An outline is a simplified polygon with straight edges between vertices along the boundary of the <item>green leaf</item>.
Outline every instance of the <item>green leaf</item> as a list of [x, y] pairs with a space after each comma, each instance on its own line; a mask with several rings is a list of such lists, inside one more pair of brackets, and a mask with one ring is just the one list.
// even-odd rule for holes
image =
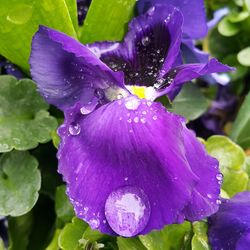
[[242, 21], [249, 17], [249, 15], [248, 11], [244, 11], [237, 13], [233, 13], [228, 16], [228, 20], [233, 23], [237, 23]]
[[238, 145], [233, 142], [228, 138], [224, 136], [212, 136], [207, 140], [206, 144], [206, 148], [209, 154], [216, 158], [219, 162], [220, 170], [224, 176], [223, 184], [222, 185], [222, 189], [226, 191], [229, 196], [232, 196], [237, 193], [246, 190], [248, 181], [248, 175], [244, 170], [245, 166], [246, 158], [244, 151]]
[[106, 40], [117, 41], [121, 41], [124, 35], [127, 30], [127, 24], [133, 16], [134, 8], [136, 0], [125, 0], [121, 1], [113, 0], [105, 1], [107, 0], [92, 0], [92, 2], [89, 9], [81, 32], [80, 41], [84, 43], [92, 43], [96, 41], [102, 41]]
[[14, 216], [18, 216], [22, 215], [26, 213], [33, 207], [36, 202], [38, 198], [38, 192], [40, 188], [41, 184], [41, 177], [40, 173], [38, 169], [38, 163], [36, 159], [27, 152], [12, 151], [12, 152], [4, 154], [0, 157], [0, 215], [6, 216], [9, 215]]
[[159, 231], [152, 231], [152, 232], [148, 234], [143, 236], [139, 236], [139, 238], [145, 247], [149, 250], [167, 250], [178, 249], [182, 249], [185, 244], [186, 239], [191, 232], [191, 225], [189, 222], [185, 222], [182, 224], [174, 225], [169, 225], [167, 226], [163, 229]]
[[245, 66], [250, 66], [250, 47], [248, 47], [242, 50], [238, 53], [237, 58], [240, 63], [241, 64]]
[[27, 250], [28, 245], [29, 241], [29, 237], [32, 229], [33, 219], [32, 213], [28, 213], [24, 215], [19, 217], [10, 217], [8, 220], [8, 230], [10, 242], [8, 250]]
[[80, 244], [79, 240], [81, 240], [84, 232], [86, 229], [88, 225], [86, 223], [79, 219], [75, 217], [74, 217], [72, 221], [72, 223], [68, 223], [62, 230], [60, 234], [58, 239], [59, 245], [62, 250], [73, 250], [77, 248]]
[[250, 111], [249, 113], [250, 107], [250, 92], [249, 92], [244, 101], [242, 105], [235, 121], [233, 125], [231, 133], [231, 137], [233, 140], [244, 148], [250, 147]]
[[78, 31], [79, 28], [78, 23], [77, 8], [77, 1], [73, 0], [65, 0], [65, 2], [67, 6], [71, 19], [72, 23], [74, 27], [75, 31]]
[[207, 230], [207, 224], [204, 222], [194, 222], [193, 225], [193, 229], [194, 235], [192, 239], [192, 250], [210, 250], [210, 248], [208, 243]]
[[36, 90], [36, 86], [33, 81], [26, 79], [18, 81], [13, 76], [0, 76], [0, 152], [7, 152], [13, 149], [22, 150], [28, 150], [37, 147], [38, 143], [45, 143], [51, 139], [51, 133], [57, 128], [57, 122], [55, 118], [50, 116], [47, 110], [49, 106], [42, 98]]
[[117, 242], [119, 250], [147, 250], [147, 248], [145, 248], [139, 240], [140, 239], [134, 238], [125, 238], [117, 237]]
[[55, 232], [55, 233], [52, 240], [48, 246], [47, 246], [45, 250], [60, 250], [58, 243], [58, 239], [61, 232], [61, 229], [57, 229]]
[[230, 37], [236, 35], [240, 30], [239, 26], [237, 24], [233, 23], [230, 21], [228, 16], [227, 16], [223, 18], [220, 22], [218, 26], [218, 30], [223, 36]]
[[[44, 25], [61, 31], [76, 38], [76, 34], [73, 23], [75, 23], [72, 16], [73, 8], [71, 4], [73, 0], [72, 1], [66, 0], [41, 0], [37, 1], [25, 0], [0, 0], [1, 11], [0, 12], [0, 54], [8, 59], [15, 64], [19, 66], [27, 72], [29, 69], [28, 59], [30, 54], [31, 43], [32, 37], [37, 30], [39, 25]], [[67, 6], [71, 6], [70, 10]]]
[[193, 120], [197, 118], [204, 113], [207, 109], [209, 105], [209, 103], [200, 90], [196, 85], [192, 83], [189, 83], [184, 85], [181, 91], [176, 97], [172, 103], [172, 105], [168, 108], [171, 112], [179, 114], [183, 116], [188, 120]]
[[[0, 250], [5, 250], [4, 242], [3, 241], [1, 237], [0, 238]], [[21, 249], [20, 248], [20, 250], [21, 250]]]
[[62, 186], [57, 187], [56, 191], [55, 202], [55, 208], [57, 216], [60, 219], [65, 223], [70, 222], [74, 216], [74, 212], [73, 208], [66, 195], [66, 186], [64, 185], [60, 185]]

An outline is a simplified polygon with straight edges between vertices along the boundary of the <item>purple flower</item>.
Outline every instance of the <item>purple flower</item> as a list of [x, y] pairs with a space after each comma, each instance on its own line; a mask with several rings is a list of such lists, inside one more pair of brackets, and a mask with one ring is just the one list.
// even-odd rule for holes
[[91, 1], [92, 0], [77, 0], [77, 4], [78, 16], [78, 23], [79, 25], [83, 25], [84, 20], [87, 14]]
[[218, 212], [209, 219], [209, 229], [208, 233], [209, 237], [209, 241], [212, 247], [212, 250], [219, 250], [223, 249], [230, 250], [248, 250], [250, 247], [250, 192], [243, 192], [234, 196], [232, 199], [228, 200], [227, 199], [223, 200]]
[[[87, 47], [62, 33], [42, 26], [33, 38], [30, 61], [32, 78], [37, 82], [39, 91], [49, 102], [64, 111], [65, 120], [58, 132], [61, 138], [58, 154], [59, 170], [67, 184], [67, 193], [78, 217], [88, 222], [91, 227], [112, 235], [117, 234], [128, 237], [147, 233], [154, 229], [161, 229], [165, 224], [180, 223], [185, 219], [193, 221], [201, 219], [217, 211], [220, 188], [218, 161], [207, 154], [204, 147], [196, 138], [193, 132], [187, 129], [183, 118], [169, 112], [159, 103], [146, 99], [140, 99], [130, 93], [126, 86], [135, 85], [148, 87], [154, 97], [167, 93], [173, 96], [176, 89], [180, 88], [183, 82], [211, 72], [229, 70], [230, 68], [213, 59], [206, 64], [190, 64], [175, 67], [180, 48], [181, 32], [183, 17], [177, 9], [171, 6], [156, 6], [146, 14], [134, 19], [130, 24], [130, 30], [122, 43], [98, 43]], [[95, 54], [106, 48], [100, 59]], [[109, 52], [110, 44], [114, 48]]]
[[20, 69], [16, 66], [4, 58], [5, 57], [0, 56], [0, 66], [1, 74], [7, 74], [15, 76], [18, 79], [20, 79], [24, 77], [24, 76]]

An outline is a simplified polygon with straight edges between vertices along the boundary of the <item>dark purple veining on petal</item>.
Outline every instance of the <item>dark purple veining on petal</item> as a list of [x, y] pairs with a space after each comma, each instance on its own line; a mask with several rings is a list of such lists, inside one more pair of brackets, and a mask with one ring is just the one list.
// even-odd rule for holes
[[246, 191], [235, 195], [232, 199], [228, 200], [228, 199], [223, 200], [218, 212], [209, 218], [209, 231], [208, 229], [209, 242], [211, 245], [213, 250], [219, 250], [223, 249], [232, 250], [245, 250], [249, 249], [250, 245], [250, 192]]

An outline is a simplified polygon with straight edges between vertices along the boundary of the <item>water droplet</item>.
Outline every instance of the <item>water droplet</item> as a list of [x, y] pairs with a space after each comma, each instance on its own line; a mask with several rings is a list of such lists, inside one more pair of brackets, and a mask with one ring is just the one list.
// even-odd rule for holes
[[149, 108], [152, 104], [152, 102], [151, 101], [147, 101], [147, 103], [146, 103]]
[[74, 123], [74, 122], [70, 124], [69, 127], [69, 133], [74, 136], [79, 135], [81, 131], [81, 128], [79, 124], [78, 123]]
[[15, 6], [14, 5], [11, 9], [9, 13], [6, 18], [8, 21], [19, 25], [24, 24], [28, 22], [32, 16], [33, 11], [33, 7], [29, 5], [25, 4], [19, 4]]
[[155, 114], [152, 118], [153, 120], [157, 120], [157, 116]]
[[147, 12], [147, 13], [149, 16], [153, 15], [154, 11], [155, 11], [155, 7], [154, 6], [150, 8]]
[[217, 199], [216, 202], [216, 204], [220, 205], [222, 203], [220, 199]]
[[146, 119], [147, 118], [143, 117], [140, 119], [141, 123], [145, 124], [146, 123]]
[[137, 110], [140, 104], [140, 100], [137, 98], [133, 96], [128, 98], [127, 98], [125, 102], [125, 107], [129, 110]]
[[139, 122], [139, 118], [137, 117], [135, 117], [134, 120], [135, 123], [138, 123]]
[[100, 224], [100, 223], [99, 219], [90, 219], [92, 220], [88, 220], [90, 221], [88, 222], [91, 228], [94, 229], [98, 228]]
[[118, 100], [123, 98], [123, 95], [122, 94], [118, 94], [117, 97]]
[[127, 181], [128, 181], [128, 177], [125, 177], [124, 180]]
[[144, 37], [143, 37], [141, 41], [143, 46], [148, 46], [150, 43], [150, 38], [146, 36]]
[[146, 195], [143, 190], [137, 187], [133, 186], [127, 186], [119, 189], [111, 193], [106, 201], [105, 208], [105, 215], [108, 222], [111, 228], [118, 234], [125, 237], [131, 237], [136, 235], [142, 231], [146, 226], [148, 222], [150, 216], [151, 210], [149, 201]]
[[81, 108], [80, 109], [81, 114], [86, 115], [92, 112], [93, 110], [93, 108], [86, 106], [84, 106]]
[[222, 181], [223, 179], [223, 174], [220, 173], [216, 175], [216, 178], [218, 181]]
[[212, 197], [212, 195], [211, 194], [207, 194], [207, 196], [210, 200]]

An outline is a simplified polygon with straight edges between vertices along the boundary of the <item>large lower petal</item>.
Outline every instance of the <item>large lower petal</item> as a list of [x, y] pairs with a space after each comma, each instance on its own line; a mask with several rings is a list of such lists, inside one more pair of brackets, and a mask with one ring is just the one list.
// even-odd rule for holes
[[123, 43], [114, 43], [106, 42], [96, 43], [89, 46], [92, 51], [104, 62], [115, 71], [120, 70], [125, 73], [125, 80], [126, 84], [135, 85], [151, 86], [155, 83], [157, 78], [168, 71], [176, 60], [179, 52], [182, 32], [182, 26], [183, 18], [181, 13], [177, 9], [172, 6], [158, 5], [153, 7], [145, 14], [133, 19], [129, 25], [129, 31], [126, 35]]
[[109, 234], [119, 234], [125, 236], [133, 236], [137, 234], [144, 234], [154, 229], [161, 229], [165, 224], [180, 223], [185, 219], [199, 220], [215, 212], [218, 208], [217, 202], [220, 184], [216, 178], [218, 171], [218, 162], [206, 153], [204, 147], [186, 127], [182, 117], [167, 112], [160, 103], [153, 103], [144, 99], [140, 99], [130, 96], [104, 105], [87, 116], [83, 116], [78, 105], [65, 114], [66, 118], [65, 123], [60, 127], [59, 132], [61, 139], [58, 156], [59, 162], [59, 170], [67, 184], [67, 193], [71, 200], [76, 212], [77, 216], [88, 222], [91, 226]]
[[196, 39], [204, 37], [207, 33], [208, 27], [207, 29], [206, 16], [204, 2], [204, 0], [191, 0], [187, 1], [181, 0], [139, 0], [137, 4], [138, 10], [140, 14], [146, 12], [150, 7], [155, 5], [158, 4], [170, 4], [179, 8], [183, 14], [184, 17], [183, 32], [191, 38]]
[[123, 88], [123, 74], [119, 72], [114, 72], [102, 62], [86, 47], [67, 35], [55, 30], [40, 25], [38, 32], [33, 37], [31, 54], [30, 58], [31, 72], [32, 77], [36, 82], [40, 92], [48, 102], [63, 110], [71, 106], [80, 101], [83, 104], [87, 104], [93, 100], [97, 91], [112, 87]]
[[249, 249], [250, 237], [250, 192], [243, 192], [234, 196], [232, 199], [223, 201], [218, 212], [209, 219], [209, 229], [208, 233], [209, 237], [209, 241], [211, 245], [213, 250], [219, 250], [223, 249], [232, 250], [242, 250]]

